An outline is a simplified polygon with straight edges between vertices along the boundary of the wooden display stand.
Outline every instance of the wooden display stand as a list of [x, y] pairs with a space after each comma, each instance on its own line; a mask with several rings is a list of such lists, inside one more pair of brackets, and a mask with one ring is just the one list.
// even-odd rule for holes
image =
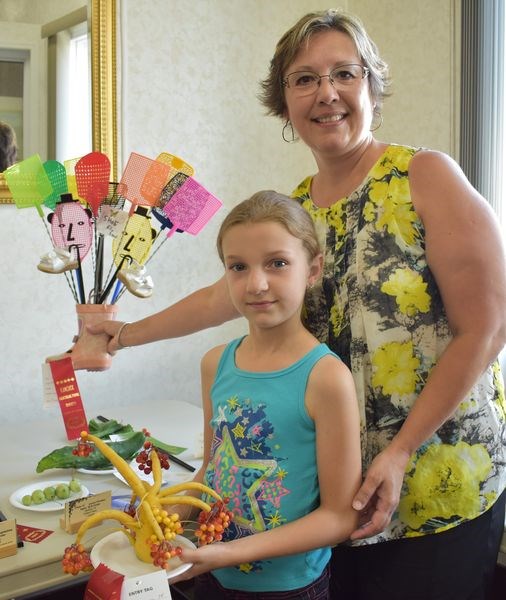
[[17, 544], [16, 523], [15, 519], [11, 519], [0, 522], [0, 558], [11, 556], [17, 553]]

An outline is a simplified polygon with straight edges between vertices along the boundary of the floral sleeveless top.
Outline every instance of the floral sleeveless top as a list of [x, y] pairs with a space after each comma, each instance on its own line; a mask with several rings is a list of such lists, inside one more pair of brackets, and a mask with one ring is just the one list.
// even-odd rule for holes
[[[412, 204], [408, 176], [409, 164], [417, 149], [392, 144], [383, 153], [360, 186], [349, 196], [326, 208], [316, 207], [310, 197], [311, 177], [306, 178], [292, 194], [312, 216], [324, 251], [324, 271], [322, 281], [308, 294], [305, 315], [308, 327], [317, 338], [328, 345], [349, 367], [353, 373], [360, 406], [364, 473], [374, 457], [389, 443], [400, 428], [436, 362], [452, 337], [441, 296], [425, 256], [424, 227]], [[369, 544], [390, 539], [418, 536], [445, 530], [478, 516], [492, 505], [506, 485], [506, 406], [500, 369], [497, 360], [486, 370], [451, 418], [412, 456], [405, 475], [400, 503], [388, 528], [380, 534], [353, 544]]]

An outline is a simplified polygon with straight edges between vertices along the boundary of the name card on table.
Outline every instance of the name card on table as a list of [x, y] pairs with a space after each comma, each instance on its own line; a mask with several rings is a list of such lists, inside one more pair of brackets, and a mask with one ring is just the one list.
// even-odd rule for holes
[[123, 581], [120, 600], [171, 600], [172, 598], [167, 577], [166, 570], [161, 570], [137, 577], [125, 578]]
[[60, 520], [60, 526], [68, 533], [75, 534], [82, 523], [89, 517], [103, 510], [111, 509], [111, 491], [106, 491], [100, 493], [69, 501], [65, 503], [65, 511], [64, 515]]
[[72, 362], [70, 356], [66, 358], [49, 362], [52, 376], [56, 393], [62, 414], [67, 435], [68, 440], [74, 440], [80, 437], [80, 434], [83, 430], [88, 431], [87, 420], [83, 405]]
[[17, 553], [17, 540], [16, 523], [15, 519], [9, 519], [4, 521], [0, 522], [0, 558], [1, 558], [13, 555]]

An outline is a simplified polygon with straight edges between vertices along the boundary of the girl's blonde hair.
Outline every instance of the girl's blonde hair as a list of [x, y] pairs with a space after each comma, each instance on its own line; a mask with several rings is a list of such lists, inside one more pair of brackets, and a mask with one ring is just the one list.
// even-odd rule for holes
[[269, 73], [266, 79], [261, 82], [261, 92], [258, 97], [267, 110], [268, 114], [286, 119], [285, 89], [283, 83], [287, 69], [303, 46], [308, 44], [310, 37], [316, 33], [332, 30], [340, 31], [348, 35], [354, 43], [363, 65], [369, 69], [368, 81], [376, 115], [380, 116], [384, 98], [389, 95], [386, 90], [390, 83], [387, 64], [379, 55], [377, 47], [370, 37], [359, 19], [338, 9], [330, 9], [323, 11], [309, 13], [304, 16], [290, 29], [282, 36], [278, 43], [270, 65]]
[[321, 251], [314, 224], [311, 218], [298, 202], [284, 195], [271, 190], [257, 192], [250, 198], [236, 205], [225, 218], [221, 225], [217, 239], [217, 250], [222, 263], [224, 259], [222, 246], [224, 237], [227, 231], [237, 225], [252, 223], [274, 222], [280, 224], [293, 236], [301, 240], [310, 261], [318, 255]]

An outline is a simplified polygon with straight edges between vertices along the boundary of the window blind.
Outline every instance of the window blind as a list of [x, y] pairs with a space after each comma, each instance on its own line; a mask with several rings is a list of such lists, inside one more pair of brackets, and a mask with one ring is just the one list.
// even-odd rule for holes
[[505, 15], [505, 0], [462, 0], [461, 11], [461, 119], [460, 142], [460, 164], [473, 186], [489, 201], [501, 220], [506, 216], [504, 193], [504, 151], [505, 135], [504, 125], [505, 99], [504, 53]]

